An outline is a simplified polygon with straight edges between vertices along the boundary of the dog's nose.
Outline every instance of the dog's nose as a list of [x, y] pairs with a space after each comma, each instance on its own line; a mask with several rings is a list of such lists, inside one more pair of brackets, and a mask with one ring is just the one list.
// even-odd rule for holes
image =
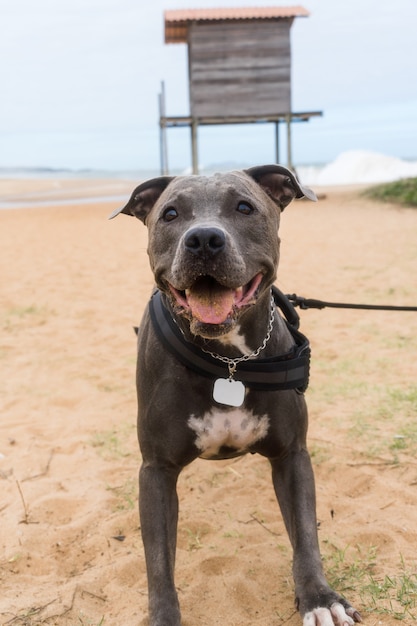
[[213, 227], [198, 227], [190, 230], [186, 236], [184, 244], [186, 249], [190, 252], [198, 256], [214, 257], [225, 248], [226, 240], [223, 230]]

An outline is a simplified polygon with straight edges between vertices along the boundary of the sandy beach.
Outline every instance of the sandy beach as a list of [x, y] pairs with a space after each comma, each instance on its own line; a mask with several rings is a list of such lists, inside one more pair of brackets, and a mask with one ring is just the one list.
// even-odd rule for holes
[[[136, 438], [135, 341], [133, 326], [138, 325], [153, 284], [146, 253], [147, 229], [138, 221], [123, 215], [109, 222], [106, 217], [121, 203], [115, 197], [128, 197], [136, 183], [128, 181], [1, 180], [1, 200], [19, 208], [0, 209], [1, 290], [0, 295], [0, 495], [1, 528], [0, 577], [0, 625], [113, 626], [145, 626], [147, 606], [146, 578], [137, 509], [137, 476], [140, 460]], [[412, 624], [417, 620], [417, 313], [325, 309], [300, 311], [301, 328], [313, 345], [311, 381], [307, 394], [310, 415], [309, 446], [315, 470], [320, 543], [328, 578], [362, 613], [366, 626]], [[179, 481], [180, 513], [176, 578], [185, 626], [296, 626], [302, 623], [294, 608], [290, 546], [273, 492], [268, 461], [253, 456], [219, 462], [198, 460], [184, 471]], [[284, 211], [281, 224], [281, 262], [277, 284], [283, 292], [332, 301], [417, 305], [417, 211], [363, 200], [357, 188], [321, 188], [319, 203], [295, 202]]]

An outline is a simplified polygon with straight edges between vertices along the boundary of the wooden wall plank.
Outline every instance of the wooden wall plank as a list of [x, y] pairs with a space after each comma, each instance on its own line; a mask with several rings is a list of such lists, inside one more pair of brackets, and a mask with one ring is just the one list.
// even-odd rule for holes
[[190, 107], [193, 117], [228, 115], [266, 115], [289, 112], [291, 108], [291, 79], [290, 20], [279, 20], [275, 21], [251, 21], [215, 23], [192, 23], [189, 28]]

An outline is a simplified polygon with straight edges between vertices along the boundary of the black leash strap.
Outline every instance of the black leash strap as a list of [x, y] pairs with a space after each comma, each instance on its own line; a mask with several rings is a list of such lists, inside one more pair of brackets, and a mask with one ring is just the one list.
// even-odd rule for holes
[[[309, 379], [310, 348], [308, 339], [291, 324], [287, 320], [287, 326], [294, 340], [295, 345], [293, 350], [288, 353], [269, 358], [249, 360], [239, 364], [234, 374], [234, 378], [241, 381], [249, 388], [260, 390], [282, 390], [297, 389], [304, 392], [307, 387]], [[149, 303], [149, 311], [153, 326], [160, 340], [165, 346], [182, 364], [204, 376], [214, 379], [228, 377], [228, 369], [198, 347], [185, 339], [164, 303], [161, 293], [158, 289], [153, 295]], [[274, 299], [284, 306], [294, 323], [298, 324], [298, 316], [283, 294], [274, 289]]]
[[294, 307], [300, 307], [300, 309], [305, 310], [312, 308], [318, 309], [329, 308], [359, 309], [364, 310], [402, 311], [417, 311], [417, 306], [407, 306], [385, 305], [358, 304], [348, 303], [340, 303], [323, 301], [316, 299], [306, 298], [294, 294], [286, 296]]

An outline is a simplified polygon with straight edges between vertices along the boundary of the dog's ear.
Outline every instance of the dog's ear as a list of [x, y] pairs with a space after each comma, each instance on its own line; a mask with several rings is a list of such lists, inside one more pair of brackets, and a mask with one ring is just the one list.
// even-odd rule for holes
[[150, 211], [164, 190], [175, 177], [164, 176], [152, 179], [151, 179], [136, 187], [126, 205], [117, 209], [111, 213], [108, 219], [112, 219], [121, 213], [137, 217], [139, 219], [145, 223], [148, 215]]
[[304, 197], [317, 202], [316, 194], [310, 189], [301, 185], [294, 174], [288, 169], [280, 165], [265, 165], [263, 166], [254, 167], [244, 170], [247, 174], [253, 178], [282, 210], [295, 198], [300, 198]]

